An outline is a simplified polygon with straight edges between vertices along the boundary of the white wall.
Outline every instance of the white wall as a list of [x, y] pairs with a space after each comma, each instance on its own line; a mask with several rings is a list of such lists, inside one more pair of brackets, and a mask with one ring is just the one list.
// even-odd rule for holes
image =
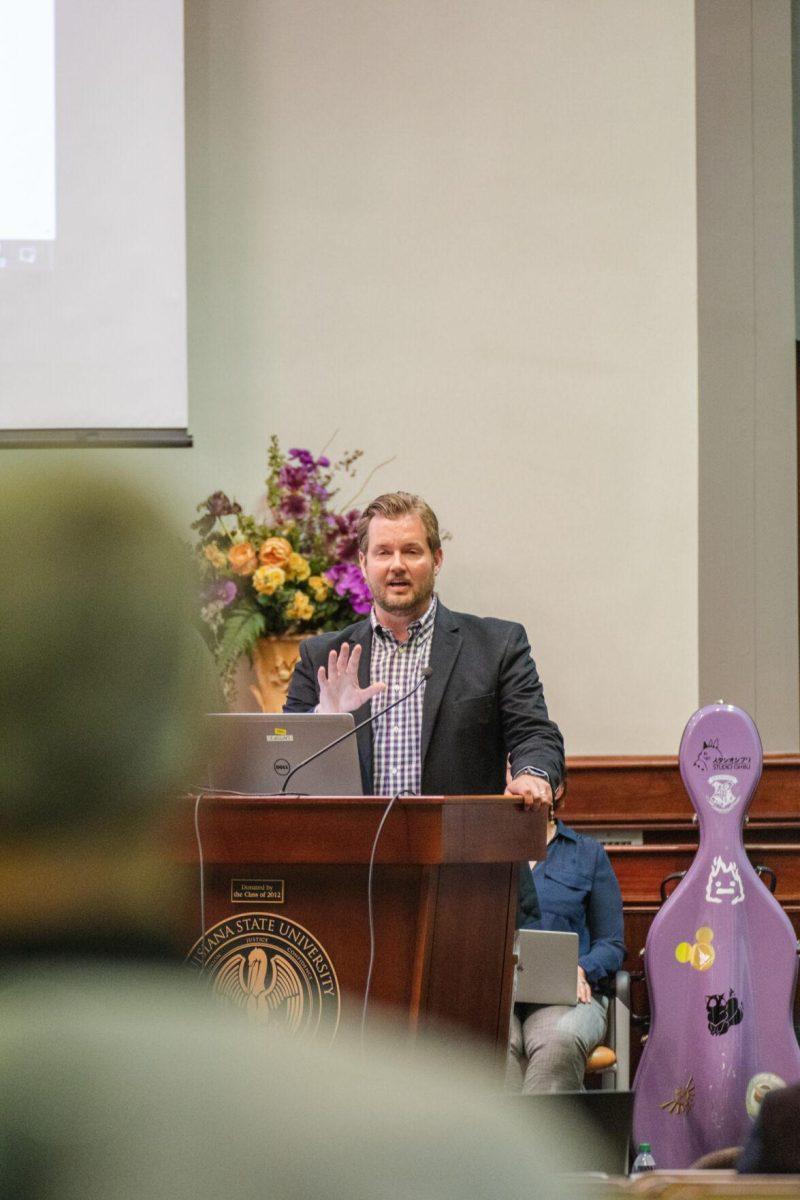
[[266, 436], [273, 429], [289, 444], [321, 445], [338, 428], [337, 447], [363, 446], [370, 463], [394, 456], [368, 490], [403, 487], [424, 493], [451, 534], [440, 593], [452, 607], [521, 619], [528, 627], [550, 704], [573, 753], [672, 752], [697, 697], [696, 342], [692, 4], [642, 5], [639, 0], [581, 3], [400, 0], [276, 0], [230, 4], [193, 0], [188, 9], [188, 95], [191, 393], [202, 491], [221, 485], [248, 503], [258, 491]]

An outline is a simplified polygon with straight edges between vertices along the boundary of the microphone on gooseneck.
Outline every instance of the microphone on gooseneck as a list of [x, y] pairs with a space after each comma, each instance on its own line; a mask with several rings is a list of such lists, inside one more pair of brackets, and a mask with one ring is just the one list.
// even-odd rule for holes
[[382, 716], [408, 699], [430, 678], [433, 672], [431, 667], [427, 666], [421, 669], [420, 678], [413, 687], [400, 697], [367, 718], [298, 764], [288, 773], [283, 782], [281, 794], [285, 793], [289, 780], [301, 769]]

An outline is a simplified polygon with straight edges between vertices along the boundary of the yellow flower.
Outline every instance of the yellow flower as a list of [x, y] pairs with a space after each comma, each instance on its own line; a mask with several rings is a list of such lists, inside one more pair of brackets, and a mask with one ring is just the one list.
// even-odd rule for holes
[[290, 554], [286, 568], [288, 578], [295, 581], [302, 582], [308, 579], [310, 575], [310, 567], [308, 561], [301, 555], [297, 553]]
[[265, 566], [271, 566], [285, 568], [293, 552], [290, 542], [286, 538], [274, 536], [266, 539], [260, 546], [258, 555], [260, 563]]
[[253, 585], [256, 591], [265, 595], [271, 595], [283, 585], [286, 579], [285, 572], [280, 567], [272, 566], [260, 566], [253, 575]]
[[288, 619], [295, 621], [305, 621], [310, 620], [314, 613], [315, 607], [305, 593], [298, 590], [296, 591], [292, 600], [286, 607], [285, 611]]
[[307, 582], [314, 596], [314, 599], [319, 603], [324, 602], [328, 597], [330, 590], [330, 584], [323, 576], [310, 576]]
[[226, 567], [228, 561], [225, 554], [216, 543], [210, 543], [204, 547], [204, 555], [214, 568], [221, 570]]
[[233, 545], [228, 553], [228, 560], [231, 568], [236, 574], [244, 576], [252, 574], [257, 565], [257, 560], [255, 550], [250, 541]]

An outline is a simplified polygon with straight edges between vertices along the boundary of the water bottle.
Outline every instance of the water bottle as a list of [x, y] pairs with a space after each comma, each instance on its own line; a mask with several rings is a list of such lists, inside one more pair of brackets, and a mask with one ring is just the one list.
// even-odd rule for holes
[[636, 1175], [655, 1170], [655, 1162], [651, 1152], [650, 1144], [642, 1142], [639, 1146], [639, 1151], [633, 1163], [631, 1170], [631, 1175]]

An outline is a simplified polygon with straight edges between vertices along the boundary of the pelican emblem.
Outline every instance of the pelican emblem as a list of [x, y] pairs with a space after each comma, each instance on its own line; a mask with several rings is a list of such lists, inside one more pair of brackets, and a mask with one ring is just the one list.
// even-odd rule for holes
[[340, 990], [333, 962], [313, 932], [281, 912], [252, 911], [226, 916], [204, 932], [187, 955], [187, 964], [201, 976], [203, 985], [220, 1005], [232, 1005], [240, 1009], [262, 1030], [268, 1025], [290, 1035], [332, 1042], [340, 1019]]
[[246, 1010], [249, 1015], [261, 1025], [277, 1021], [290, 1033], [295, 1033], [300, 1025], [304, 1004], [301, 980], [295, 968], [287, 958], [277, 952], [269, 958], [263, 948], [252, 948], [247, 954], [235, 953], [223, 964], [217, 974], [213, 989], [219, 996]]

